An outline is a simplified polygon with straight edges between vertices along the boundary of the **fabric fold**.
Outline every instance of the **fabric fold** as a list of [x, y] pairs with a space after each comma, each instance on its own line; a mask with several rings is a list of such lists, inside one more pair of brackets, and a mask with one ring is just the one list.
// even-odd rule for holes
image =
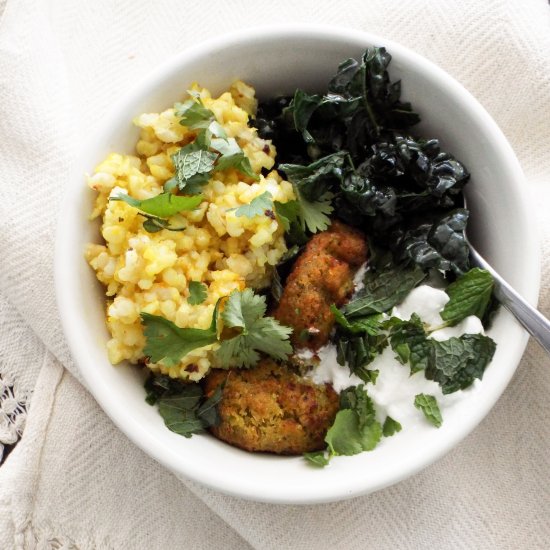
[[547, 153], [550, 121], [550, 10], [545, 0], [486, 0], [415, 1], [355, 0], [343, 4], [322, 0], [267, 2], [213, 2], [208, 5], [167, 0], [152, 3], [145, 0], [95, 1], [0, 0], [0, 291], [0, 376], [8, 376], [28, 396], [35, 387], [23, 438], [0, 469], [0, 547], [5, 548], [262, 548], [535, 548], [544, 548], [550, 538], [549, 460], [550, 454], [550, 359], [532, 342], [513, 380], [491, 413], [467, 439], [440, 461], [411, 479], [372, 495], [330, 505], [294, 507], [257, 504], [219, 494], [187, 480], [180, 480], [144, 454], [120, 433], [76, 379], [79, 375], [62, 334], [54, 293], [53, 258], [55, 231], [66, 187], [85, 183], [71, 179], [77, 157], [88, 135], [100, 125], [104, 113], [140, 78], [173, 54], [211, 36], [256, 25], [292, 22], [334, 24], [371, 32], [407, 45], [440, 65], [472, 92], [498, 123], [514, 149], [525, 173], [534, 209], [533, 222], [541, 224], [543, 272], [540, 309], [550, 316], [550, 157]]

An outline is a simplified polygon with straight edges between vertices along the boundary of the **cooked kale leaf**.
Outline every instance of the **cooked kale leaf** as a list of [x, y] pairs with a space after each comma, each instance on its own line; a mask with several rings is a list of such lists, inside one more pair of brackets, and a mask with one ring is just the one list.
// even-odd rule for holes
[[[425, 271], [433, 268], [459, 275], [469, 269], [468, 248], [464, 238], [467, 211], [459, 208], [462, 204], [462, 191], [470, 176], [463, 164], [441, 148], [438, 140], [420, 138], [410, 134], [410, 130], [420, 119], [409, 103], [401, 101], [401, 82], [391, 82], [388, 70], [392, 56], [383, 48], [373, 47], [367, 49], [359, 60], [349, 59], [341, 63], [325, 94], [311, 94], [298, 89], [293, 97], [276, 98], [260, 103], [255, 124], [261, 137], [272, 140], [277, 148], [278, 167], [294, 185], [299, 202], [308, 201], [314, 204], [313, 213], [318, 213], [323, 205], [314, 203], [324, 197], [324, 217], [301, 226], [305, 231], [314, 232], [327, 227], [328, 206], [334, 209], [333, 215], [352, 225], [361, 227], [368, 235], [394, 254], [394, 264], [415, 264]], [[289, 244], [296, 244], [296, 230], [286, 234]], [[329, 203], [326, 193], [331, 194]]]
[[469, 247], [466, 241], [464, 234], [468, 217], [468, 211], [464, 209], [456, 209], [434, 220], [422, 222], [417, 226], [395, 235], [396, 244], [395, 249], [396, 261], [401, 262], [412, 262], [424, 270], [437, 269], [445, 272], [450, 270], [459, 276], [469, 270]]

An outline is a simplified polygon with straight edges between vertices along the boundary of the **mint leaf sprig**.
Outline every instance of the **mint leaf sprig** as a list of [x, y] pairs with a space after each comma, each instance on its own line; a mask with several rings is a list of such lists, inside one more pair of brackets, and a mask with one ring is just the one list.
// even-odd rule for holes
[[216, 119], [215, 114], [209, 109], [204, 106], [200, 97], [197, 93], [189, 92], [193, 97], [184, 103], [175, 105], [176, 116], [180, 117], [180, 123], [192, 130], [199, 130], [195, 140], [189, 144], [181, 148], [171, 157], [175, 168], [175, 176], [165, 183], [165, 191], [177, 188], [182, 192], [192, 195], [199, 193], [212, 176], [214, 172], [234, 168], [254, 180], [259, 180], [259, 176], [253, 171], [249, 160], [234, 138], [228, 137], [225, 131]]
[[436, 399], [434, 396], [425, 394], [416, 394], [414, 402], [414, 406], [418, 409], [422, 411], [426, 419], [434, 426], [438, 428], [442, 425], [443, 419]]
[[409, 364], [412, 374], [423, 370], [426, 378], [438, 382], [445, 394], [468, 388], [476, 378], [481, 379], [495, 352], [496, 345], [490, 337], [480, 334], [466, 334], [440, 342], [428, 337], [430, 333], [448, 326], [454, 326], [470, 315], [483, 317], [492, 292], [493, 282], [491, 275], [486, 271], [475, 268], [460, 277], [446, 289], [450, 298], [441, 314], [443, 324], [433, 327], [426, 327], [419, 317], [414, 313], [408, 321], [393, 317], [383, 321], [381, 313], [387, 313], [422, 281], [425, 275], [417, 268], [391, 268], [365, 273], [365, 287], [357, 297], [340, 310], [333, 306], [332, 310], [338, 327], [335, 336], [339, 364], [348, 366], [351, 372], [357, 375], [365, 382], [375, 383], [374, 371], [366, 368], [389, 343], [401, 364]]
[[173, 379], [168, 376], [151, 373], [144, 385], [147, 393], [146, 402], [151, 405], [157, 404], [160, 414], [166, 425], [171, 431], [188, 438], [194, 434], [199, 433], [212, 426], [217, 426], [220, 421], [217, 407], [222, 397], [223, 384], [218, 387], [208, 399], [199, 383], [188, 384], [178, 379]]

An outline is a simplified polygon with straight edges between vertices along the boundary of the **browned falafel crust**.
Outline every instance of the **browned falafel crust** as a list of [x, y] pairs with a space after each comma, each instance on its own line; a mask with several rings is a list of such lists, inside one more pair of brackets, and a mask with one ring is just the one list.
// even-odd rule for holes
[[216, 427], [212, 427], [211, 432], [218, 438], [247, 451], [268, 452], [285, 455], [294, 455], [322, 449], [326, 446], [324, 439], [327, 429], [333, 422], [339, 407], [339, 397], [330, 385], [317, 385], [306, 379], [299, 377], [286, 367], [278, 365], [270, 359], [264, 359], [255, 367], [248, 370], [213, 370], [205, 380], [205, 393], [209, 397], [221, 383], [225, 383], [222, 401], [218, 407], [221, 423]]
[[334, 220], [329, 229], [313, 236], [296, 262], [288, 278], [279, 303], [273, 315], [283, 324], [293, 328], [291, 339], [294, 348], [308, 348], [315, 350], [327, 343], [334, 323], [334, 316], [330, 309], [331, 304], [342, 306], [353, 291], [353, 275], [357, 268], [366, 261], [367, 249], [365, 237], [359, 231]]
[[[339, 396], [329, 384], [317, 385], [310, 380], [296, 375], [288, 366], [276, 364], [273, 360], [264, 358], [252, 369], [212, 370], [205, 379], [204, 385], [207, 396], [211, 395], [221, 383], [225, 382], [222, 399], [218, 407], [221, 423], [210, 430], [217, 438], [248, 451], [260, 451], [288, 455], [296, 455], [326, 448], [324, 438], [339, 409]], [[360, 232], [335, 220], [329, 230], [313, 236], [293, 267], [289, 276], [278, 307], [273, 314], [281, 323], [293, 328], [292, 342], [294, 347], [316, 349], [327, 343], [335, 318], [330, 310], [330, 304], [342, 305], [353, 291], [353, 276], [358, 267], [366, 261], [367, 250], [365, 238]], [[302, 338], [305, 332], [308, 338]]]

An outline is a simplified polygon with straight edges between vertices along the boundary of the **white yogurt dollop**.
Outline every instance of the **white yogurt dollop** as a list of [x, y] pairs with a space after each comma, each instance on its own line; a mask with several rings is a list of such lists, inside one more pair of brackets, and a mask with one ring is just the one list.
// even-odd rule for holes
[[[437, 400], [443, 416], [445, 410], [479, 386], [480, 381], [476, 380], [470, 388], [444, 396], [438, 383], [426, 379], [422, 371], [410, 375], [410, 366], [401, 364], [395, 357], [395, 352], [388, 346], [367, 368], [374, 370], [379, 370], [379, 374], [375, 384], [367, 383], [366, 388], [375, 405], [379, 419], [383, 421], [388, 415], [402, 424], [403, 428], [426, 422], [423, 413], [414, 407], [414, 399], [417, 394], [422, 393], [433, 395]], [[404, 301], [392, 310], [391, 315], [407, 321], [415, 312], [424, 323], [434, 328], [443, 324], [440, 314], [450, 297], [443, 291], [424, 284], [413, 290]], [[336, 348], [332, 344], [323, 347], [317, 353], [320, 359], [320, 364], [310, 375], [315, 383], [330, 383], [338, 393], [351, 385], [365, 384], [357, 376], [351, 375], [347, 367], [339, 365], [336, 360]], [[481, 321], [476, 316], [470, 316], [454, 327], [442, 328], [431, 333], [430, 337], [440, 341], [467, 333], [471, 334], [484, 333]]]

